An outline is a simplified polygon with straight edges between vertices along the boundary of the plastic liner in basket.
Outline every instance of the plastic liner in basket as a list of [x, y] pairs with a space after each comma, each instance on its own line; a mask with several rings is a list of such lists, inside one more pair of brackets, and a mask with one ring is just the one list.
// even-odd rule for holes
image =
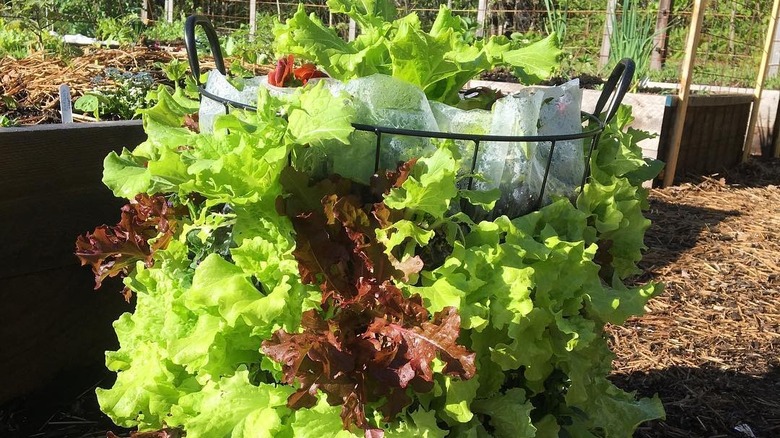
[[[531, 146], [528, 165], [526, 166], [524, 179], [525, 185], [532, 196], [537, 198], [542, 188], [545, 172], [549, 163], [549, 171], [541, 204], [549, 204], [554, 196], [571, 197], [580, 185], [585, 168], [584, 148], [582, 139], [556, 141], [554, 145], [550, 141], [539, 142]], [[537, 132], [539, 136], [563, 134], [577, 134], [582, 132], [582, 121], [581, 110], [582, 92], [577, 78], [560, 86], [542, 88], [544, 95], [539, 115], [539, 126]]]
[[[215, 70], [210, 70], [208, 75], [204, 90], [214, 95], [231, 101], [253, 106], [257, 104], [259, 88], [264, 87], [269, 90], [271, 95], [279, 97], [293, 93], [295, 89], [275, 87], [267, 83], [267, 76], [258, 76], [250, 78], [242, 79], [242, 89], [240, 90], [227, 80], [226, 76]], [[213, 132], [214, 121], [218, 115], [226, 114], [227, 109], [224, 103], [216, 101], [206, 96], [202, 96], [199, 112], [199, 125], [202, 132], [208, 133]]]
[[[511, 217], [517, 216], [534, 208], [533, 199], [524, 180], [529, 156], [534, 144], [530, 142], [489, 141], [480, 146], [475, 172], [482, 177], [475, 180], [472, 188], [480, 190], [500, 189], [501, 193], [494, 210], [495, 215], [506, 214]], [[536, 136], [540, 109], [544, 96], [540, 89], [528, 88], [499, 100], [494, 104], [490, 134], [510, 136]]]
[[[430, 104], [440, 132], [445, 132], [475, 135], [485, 135], [489, 134], [493, 115], [491, 111], [487, 110], [477, 109], [465, 110], [432, 100]], [[474, 155], [476, 152], [476, 142], [472, 140], [454, 140], [461, 156], [461, 168], [459, 172], [459, 176], [466, 176], [471, 172], [471, 168]], [[459, 183], [459, 188], [468, 188], [468, 178], [462, 178]]]
[[[395, 169], [400, 162], [432, 153], [434, 146], [430, 139], [416, 136], [390, 135], [382, 135], [377, 155], [377, 134], [369, 131], [355, 130], [350, 136], [348, 145], [334, 141], [315, 146], [309, 150], [300, 151], [294, 162], [296, 166], [317, 175], [323, 170], [325, 174], [336, 173], [347, 178], [367, 183], [375, 171], [375, 165], [378, 160], [379, 169]], [[375, 74], [370, 76], [354, 79], [345, 83], [330, 79], [319, 79], [335, 96], [345, 92], [356, 111], [355, 123], [369, 125], [400, 128], [421, 131], [437, 131], [438, 127], [429, 103], [423, 91], [415, 86], [387, 75]], [[324, 166], [317, 161], [324, 160]]]
[[[367, 146], [363, 148], [364, 157], [360, 158], [346, 154], [343, 145], [339, 145], [343, 159], [333, 159], [334, 154], [326, 154], [326, 149], [322, 144], [317, 148], [295, 148], [291, 157], [293, 164], [302, 164], [324, 171], [340, 168], [345, 175], [351, 172], [363, 181], [371, 172], [393, 167], [398, 161], [427, 151], [431, 140], [421, 140], [422, 148], [396, 149], [399, 156], [379, 156], [388, 137], [399, 136], [421, 139], [448, 138], [461, 142], [464, 162], [469, 153], [468, 140], [475, 144], [473, 157], [482, 158], [480, 163], [485, 170], [489, 170], [499, 178], [467, 178], [469, 187], [482, 184], [485, 188], [497, 186], [505, 190], [492, 216], [501, 211], [515, 217], [512, 208], [521, 214], [537, 208], [553, 194], [573, 192], [579, 175], [579, 169], [583, 169], [579, 185], [584, 185], [588, 174], [587, 158], [574, 160], [569, 164], [563, 162], [579, 153], [576, 147], [581, 141], [571, 141], [570, 146], [554, 147], [550, 144], [552, 151], [536, 144], [516, 142], [515, 147], [499, 146], [490, 155], [484, 156], [479, 150], [489, 142], [500, 143], [493, 135], [510, 140], [513, 133], [500, 127], [507, 126], [530, 137], [533, 127], [520, 129], [514, 120], [506, 120], [503, 125], [493, 116], [488, 134], [466, 134], [472, 129], [451, 122], [443, 129], [423, 129], [419, 128], [399, 129], [385, 127], [382, 123], [368, 124], [352, 123], [359, 135], [374, 135], [374, 146], [370, 152]], [[219, 77], [213, 78], [207, 90], [200, 81], [200, 67], [196, 47], [195, 30], [198, 25], [205, 31], [217, 71], [224, 75], [226, 71], [217, 35], [207, 17], [195, 15], [186, 20], [184, 39], [191, 71], [206, 106], [211, 107], [205, 114], [206, 124], [201, 118], [202, 130], [211, 131], [213, 118], [226, 112], [229, 107], [251, 109], [256, 97], [246, 89], [231, 91]], [[546, 136], [538, 132], [555, 132], [544, 130], [545, 124], [531, 117], [540, 124], [536, 138], [523, 138], [527, 142], [549, 142], [556, 138], [559, 144], [572, 137], [587, 138], [589, 145], [586, 152], [588, 158], [597, 144], [605, 125], [613, 118], [629, 87], [635, 70], [635, 63], [626, 57], [618, 62], [606, 82], [592, 114], [582, 113], [592, 124], [580, 134], [565, 133]], [[557, 110], [565, 109], [567, 102], [564, 92], [560, 101], [551, 100]], [[530, 186], [536, 184], [540, 187], [537, 194], [532, 193]], [[336, 85], [332, 91], [338, 93], [342, 85]], [[539, 115], [550, 110], [539, 107]], [[216, 88], [215, 82], [222, 82], [221, 89]], [[550, 165], [541, 166], [546, 157]], [[603, 110], [605, 115], [601, 121], [598, 117]], [[513, 199], [522, 201], [513, 207]], [[308, 152], [298, 157], [295, 152]], [[372, 152], [374, 156], [372, 167], [370, 158]], [[576, 128], [578, 133], [582, 126], [578, 124]], [[539, 182], [542, 166], [544, 173]], [[573, 102], [579, 101], [572, 94]], [[364, 170], [355, 171], [354, 166]], [[532, 155], [529, 149], [534, 146]], [[521, 175], [520, 169], [526, 169]], [[547, 192], [544, 197], [538, 195]]]

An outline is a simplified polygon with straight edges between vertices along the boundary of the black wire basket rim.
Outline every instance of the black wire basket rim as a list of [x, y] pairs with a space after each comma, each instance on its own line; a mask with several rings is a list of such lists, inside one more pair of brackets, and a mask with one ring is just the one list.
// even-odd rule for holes
[[[486, 134], [471, 134], [448, 132], [418, 130], [357, 123], [352, 123], [353, 128], [360, 131], [371, 132], [378, 134], [386, 134], [415, 137], [460, 140], [467, 140], [477, 142], [554, 142], [589, 138], [602, 133], [605, 127], [605, 122], [595, 115], [581, 110], [581, 116], [591, 123], [595, 124], [579, 133], [529, 136], [513, 136]], [[219, 103], [240, 109], [251, 111], [257, 111], [257, 107], [228, 99], [214, 94], [205, 90], [202, 86], [198, 86], [199, 92], [204, 96]]]

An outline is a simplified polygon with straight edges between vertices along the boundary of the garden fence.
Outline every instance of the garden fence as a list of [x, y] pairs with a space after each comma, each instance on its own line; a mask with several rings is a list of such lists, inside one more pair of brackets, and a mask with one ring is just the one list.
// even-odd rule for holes
[[[507, 1], [465, 0], [448, 0], [447, 5], [476, 31], [483, 30], [486, 35], [502, 34], [519, 38], [530, 32], [538, 34], [556, 30], [561, 36], [568, 55], [561, 65], [564, 70], [594, 74], [604, 74], [597, 66], [612, 66], [608, 58], [610, 36], [616, 32], [632, 33], [620, 26], [627, 5], [635, 8], [640, 22], [634, 25], [640, 27], [650, 25], [650, 29], [633, 29], [634, 35], [650, 34], [655, 46], [648, 67], [650, 77], [659, 82], [678, 82], [685, 49], [685, 40], [690, 24], [694, 1], [659, 0], [655, 2], [638, 2], [634, 0], [523, 0]], [[716, 86], [754, 87], [772, 5], [772, 0], [726, 0], [708, 2], [692, 83]], [[210, 18], [218, 29], [229, 30], [244, 27], [254, 32], [270, 32], [270, 16], [285, 20], [293, 15], [300, 3], [294, 1], [242, 0], [167, 0], [150, 6], [150, 19], [176, 18], [197, 11]], [[325, 0], [307, 0], [304, 4], [307, 11], [316, 13], [321, 20], [339, 29], [345, 38], [349, 38], [349, 20], [345, 15], [329, 13]], [[417, 12], [423, 23], [432, 23], [440, 3], [414, 1], [398, 1], [399, 13]], [[767, 72], [769, 78], [776, 77], [780, 68], [780, 40], [773, 45]], [[774, 79], [769, 85], [776, 85], [779, 81]], [[620, 60], [620, 53], [612, 56]]]

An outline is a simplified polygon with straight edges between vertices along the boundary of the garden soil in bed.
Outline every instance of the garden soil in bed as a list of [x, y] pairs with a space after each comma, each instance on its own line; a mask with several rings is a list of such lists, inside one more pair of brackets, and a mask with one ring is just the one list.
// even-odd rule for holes
[[[667, 284], [665, 292], [648, 303], [646, 315], [629, 320], [624, 326], [607, 329], [616, 355], [612, 380], [619, 386], [643, 396], [659, 395], [667, 411], [666, 421], [656, 421], [641, 426], [635, 436], [639, 438], [753, 437], [768, 438], [780, 436], [780, 268], [780, 160], [769, 162], [753, 161], [727, 175], [716, 175], [670, 188], [652, 190], [648, 215], [654, 222], [646, 236], [647, 252], [641, 266], [644, 272], [636, 282], [657, 281]], [[111, 377], [106, 371], [93, 371], [82, 376], [63, 376], [53, 388], [0, 407], [0, 437], [105, 437], [107, 428], [124, 437], [128, 432], [115, 427], [97, 409], [93, 387], [110, 385]], [[107, 376], [101, 381], [94, 376], [101, 374]]]

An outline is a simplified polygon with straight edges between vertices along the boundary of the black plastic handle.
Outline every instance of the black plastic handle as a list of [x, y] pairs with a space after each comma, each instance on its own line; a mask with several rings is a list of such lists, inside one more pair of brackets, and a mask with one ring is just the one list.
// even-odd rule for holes
[[223, 57], [218, 37], [214, 28], [210, 21], [207, 17], [200, 15], [192, 15], [187, 18], [184, 28], [184, 41], [191, 72], [198, 86], [201, 86], [200, 77], [200, 68], [195, 39], [195, 32], [197, 25], [201, 25], [205, 32], [208, 40], [211, 52], [215, 62], [216, 68], [221, 74], [225, 75], [226, 71]]
[[633, 60], [629, 58], [625, 58], [620, 60], [611, 73], [606, 83], [598, 100], [593, 114], [597, 116], [603, 112], [607, 106], [605, 124], [609, 123], [616, 113], [627, 91], [631, 84], [635, 70], [635, 64]]

